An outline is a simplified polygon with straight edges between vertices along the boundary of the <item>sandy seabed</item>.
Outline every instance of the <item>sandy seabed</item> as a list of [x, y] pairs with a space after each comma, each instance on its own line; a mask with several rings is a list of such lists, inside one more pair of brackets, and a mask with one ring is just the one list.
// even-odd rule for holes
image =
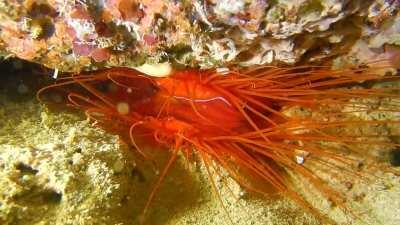
[[[132, 153], [133, 149], [121, 143], [116, 135], [109, 134], [96, 127], [82, 115], [60, 109], [50, 110], [33, 98], [11, 99], [4, 95], [0, 95], [0, 224], [11, 225], [86, 225], [94, 224], [119, 225], [138, 224], [140, 214], [149, 195], [158, 173], [153, 164], [144, 160]], [[194, 224], [198, 225], [219, 224], [229, 224], [228, 218], [213, 191], [202, 164], [193, 162], [189, 165], [180, 158], [164, 181], [151, 206], [146, 218], [146, 224]], [[289, 200], [272, 193], [270, 198], [262, 199], [244, 191], [229, 177], [220, 176], [215, 178], [218, 188], [227, 210], [234, 223], [239, 225], [258, 224], [262, 225], [267, 224], [319, 224], [316, 220]], [[350, 221], [338, 210], [317, 197], [312, 201], [341, 224], [376, 224], [395, 225], [400, 224], [400, 179], [392, 174], [379, 174], [384, 179], [372, 184], [355, 184], [353, 189], [362, 197], [358, 206], [367, 216], [362, 220]], [[168, 157], [167, 151], [158, 149], [145, 149], [155, 152], [156, 161], [161, 169]]]

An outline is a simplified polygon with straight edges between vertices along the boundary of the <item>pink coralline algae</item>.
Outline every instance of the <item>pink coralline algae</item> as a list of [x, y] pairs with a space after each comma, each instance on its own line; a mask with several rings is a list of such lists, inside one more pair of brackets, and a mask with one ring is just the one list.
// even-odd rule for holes
[[[355, 43], [364, 42], [374, 48], [383, 51], [388, 44], [395, 48], [399, 43], [399, 36], [392, 34], [399, 25], [399, 12], [400, 1], [394, 0], [363, 1], [359, 0], [338, 0], [326, 1], [304, 0], [289, 1], [245, 0], [206, 0], [184, 1], [150, 0], [107, 0], [101, 1], [47, 0], [38, 1], [28, 0], [0, 0], [0, 50], [3, 56], [13, 56], [42, 64], [63, 71], [93, 70], [104, 67], [123, 66], [134, 67], [146, 63], [169, 62], [173, 64], [206, 68], [239, 64], [245, 66], [269, 64], [294, 64], [300, 61], [313, 61], [332, 59], [350, 50]], [[383, 39], [377, 40], [381, 35], [386, 35]]]

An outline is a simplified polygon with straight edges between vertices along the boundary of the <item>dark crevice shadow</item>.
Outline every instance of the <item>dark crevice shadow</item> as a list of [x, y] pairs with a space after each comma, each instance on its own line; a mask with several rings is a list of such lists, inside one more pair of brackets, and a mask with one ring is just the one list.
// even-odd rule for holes
[[[177, 157], [179, 158], [174, 164], [156, 193], [155, 197], [151, 204], [145, 217], [145, 224], [157, 225], [168, 224], [168, 221], [175, 217], [179, 217], [189, 210], [195, 208], [201, 198], [207, 198], [201, 190], [200, 186], [202, 185], [186, 167], [181, 157]], [[146, 151], [152, 151], [151, 154], [157, 166], [158, 171], [154, 171], [154, 164], [150, 161], [144, 159], [140, 160], [140, 156], [133, 156], [137, 166], [133, 170], [129, 195], [124, 198], [121, 209], [123, 214], [131, 218], [134, 224], [139, 224], [140, 217], [157, 180], [171, 154], [167, 149], [157, 148], [145, 148]]]

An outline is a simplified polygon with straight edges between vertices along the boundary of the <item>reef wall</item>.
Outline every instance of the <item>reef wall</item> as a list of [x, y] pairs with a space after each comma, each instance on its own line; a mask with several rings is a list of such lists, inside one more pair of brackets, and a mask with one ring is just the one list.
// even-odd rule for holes
[[12, 56], [35, 62], [60, 71], [94, 70], [99, 68], [121, 66], [134, 67], [146, 63], [154, 63], [167, 62], [180, 65], [206, 68], [239, 64], [247, 66], [265, 64], [293, 64], [300, 61], [311, 62], [332, 59], [342, 55], [348, 55], [360, 60], [373, 60], [377, 54], [399, 52], [394, 46], [399, 45], [400, 19], [398, 15], [400, 4], [399, 0], [334, 0], [324, 1], [314, 0], [278, 1], [260, 0], [249, 1], [215, 0], [178, 1], [148, 0], [106, 0], [102, 1], [88, 0], [42, 0], [38, 1], [26, 0], [0, 0], [0, 50], [3, 56]]

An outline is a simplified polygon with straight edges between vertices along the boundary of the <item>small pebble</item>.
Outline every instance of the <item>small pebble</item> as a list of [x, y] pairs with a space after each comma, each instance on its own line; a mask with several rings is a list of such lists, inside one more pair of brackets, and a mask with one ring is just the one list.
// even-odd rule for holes
[[295, 156], [296, 162], [296, 163], [301, 165], [302, 164], [303, 164], [305, 160], [304, 157], [300, 156]]

